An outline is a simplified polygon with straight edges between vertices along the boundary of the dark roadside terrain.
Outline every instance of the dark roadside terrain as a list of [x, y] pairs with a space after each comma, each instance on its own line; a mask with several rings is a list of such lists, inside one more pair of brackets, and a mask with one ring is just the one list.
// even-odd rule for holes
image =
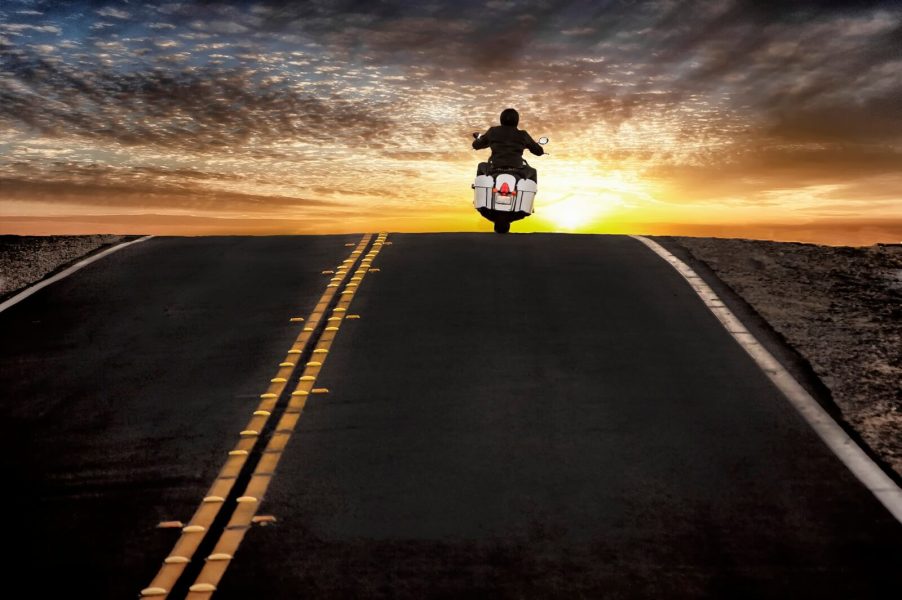
[[[260, 510], [278, 521], [249, 531], [215, 598], [376, 597], [877, 598], [902, 585], [902, 528], [826, 448], [670, 266], [627, 236], [465, 235], [392, 235], [353, 301], [361, 319], [344, 324], [317, 381], [331, 393], [311, 398]], [[111, 255], [0, 314], [0, 394], [10, 539], [17, 550], [7, 569], [46, 598], [76, 591], [91, 597], [134, 597], [150, 581], [178, 534], [155, 528], [160, 520], [189, 519], [298, 330], [287, 319], [308, 314], [329, 279], [319, 271], [336, 267], [360, 236], [323, 237], [152, 239]]]
[[29, 236], [0, 235], [0, 301], [7, 299], [17, 291], [65, 268], [86, 256], [118, 243], [136, 238], [138, 236], [111, 235], [100, 234], [96, 235]]

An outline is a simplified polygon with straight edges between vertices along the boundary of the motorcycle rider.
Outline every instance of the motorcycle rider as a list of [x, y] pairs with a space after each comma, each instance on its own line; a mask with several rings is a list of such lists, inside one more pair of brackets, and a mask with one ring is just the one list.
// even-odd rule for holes
[[490, 174], [494, 171], [519, 171], [523, 177], [537, 182], [537, 171], [526, 164], [522, 157], [523, 151], [527, 148], [533, 155], [540, 156], [544, 154], [544, 149], [524, 130], [518, 129], [519, 115], [515, 109], [507, 108], [500, 114], [500, 126], [494, 126], [490, 128], [483, 134], [474, 133], [474, 141], [471, 146], [477, 150], [491, 147], [492, 153], [488, 163], [479, 163], [477, 170], [477, 175]]

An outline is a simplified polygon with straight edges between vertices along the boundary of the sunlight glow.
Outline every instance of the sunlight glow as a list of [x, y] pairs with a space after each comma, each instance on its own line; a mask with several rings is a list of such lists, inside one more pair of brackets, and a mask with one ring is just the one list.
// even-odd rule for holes
[[575, 232], [603, 232], [606, 227], [606, 221], [615, 213], [656, 203], [652, 189], [635, 174], [627, 171], [600, 169], [598, 163], [591, 161], [582, 161], [576, 164], [559, 162], [548, 166], [539, 176], [540, 185], [536, 203], [536, 219], [546, 224], [543, 230]]
[[621, 204], [619, 197], [613, 194], [609, 193], [595, 196], [583, 195], [572, 195], [544, 207], [538, 214], [542, 219], [550, 221], [559, 229], [570, 232], [579, 231], [588, 231], [594, 229], [602, 217], [610, 213], [612, 208]]

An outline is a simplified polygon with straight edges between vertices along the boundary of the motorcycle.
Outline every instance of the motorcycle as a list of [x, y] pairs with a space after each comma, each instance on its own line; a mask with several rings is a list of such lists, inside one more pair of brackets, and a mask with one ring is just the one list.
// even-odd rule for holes
[[[511, 222], [528, 217], [534, 212], [533, 203], [537, 190], [537, 182], [524, 176], [524, 168], [532, 169], [524, 159], [522, 168], [499, 168], [489, 165], [488, 171], [477, 175], [474, 184], [470, 185], [474, 192], [474, 207], [483, 217], [492, 222], [496, 233], [509, 233]], [[548, 137], [541, 137], [536, 142], [543, 146], [549, 142]]]

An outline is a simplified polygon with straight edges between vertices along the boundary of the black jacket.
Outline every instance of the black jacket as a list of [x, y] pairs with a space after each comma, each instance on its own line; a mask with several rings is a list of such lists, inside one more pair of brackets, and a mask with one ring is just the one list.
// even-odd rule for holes
[[492, 153], [490, 161], [495, 167], [521, 167], [523, 163], [522, 156], [524, 149], [529, 149], [532, 154], [540, 157], [544, 152], [543, 147], [536, 143], [526, 131], [517, 129], [517, 126], [493, 126], [484, 134], [474, 140], [472, 147], [477, 150], [491, 147]]

